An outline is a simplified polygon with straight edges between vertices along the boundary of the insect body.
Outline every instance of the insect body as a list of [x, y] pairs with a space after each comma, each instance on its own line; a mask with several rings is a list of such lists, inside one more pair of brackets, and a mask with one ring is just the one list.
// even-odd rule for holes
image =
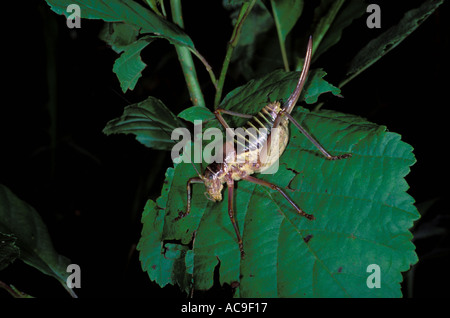
[[[187, 183], [187, 209], [185, 213], [180, 214], [180, 218], [188, 215], [191, 209], [191, 183], [203, 183], [206, 188], [205, 196], [212, 201], [222, 201], [223, 184], [228, 186], [228, 214], [235, 230], [242, 258], [245, 255], [241, 236], [234, 216], [233, 205], [233, 190], [235, 181], [244, 180], [271, 188], [279, 192], [299, 214], [310, 220], [314, 219], [313, 215], [306, 213], [295, 204], [285, 193], [281, 188], [274, 184], [252, 177], [251, 174], [263, 171], [271, 166], [283, 153], [289, 140], [289, 130], [288, 126], [290, 121], [316, 146], [327, 159], [332, 160], [347, 158], [352, 154], [345, 154], [337, 156], [330, 155], [290, 114], [300, 95], [308, 73], [312, 52], [312, 39], [310, 36], [304, 66], [295, 90], [283, 105], [279, 102], [272, 102], [265, 106], [259, 113], [254, 116], [221, 109], [217, 109], [214, 113], [216, 117], [226, 130], [230, 128], [222, 116], [224, 114], [241, 117], [249, 119], [242, 129], [255, 137], [245, 143], [236, 138], [231, 142], [223, 143], [223, 162], [214, 162], [207, 167], [203, 175], [189, 179]], [[240, 144], [243, 151], [236, 151]], [[249, 132], [253, 127], [253, 133]], [[275, 129], [278, 133], [274, 134]]]

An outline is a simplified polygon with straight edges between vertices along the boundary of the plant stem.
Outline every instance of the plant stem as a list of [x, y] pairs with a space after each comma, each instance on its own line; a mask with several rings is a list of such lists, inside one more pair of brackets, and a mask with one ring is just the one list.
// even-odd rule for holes
[[6, 290], [12, 297], [17, 298], [35, 298], [18, 290], [18, 289], [11, 285], [12, 286], [10, 286], [5, 283], [1, 281], [0, 282], [0, 288], [2, 288]]
[[284, 40], [283, 42], [280, 36], [279, 37], [280, 47], [283, 61], [284, 65], [285, 71], [290, 71], [289, 66], [289, 62], [287, 56]]
[[232, 54], [239, 40], [241, 30], [244, 22], [246, 18], [252, 9], [256, 2], [256, 0], [252, 0], [251, 2], [245, 2], [242, 6], [234, 28], [232, 34], [231, 38], [228, 44], [226, 53], [221, 72], [219, 78], [215, 98], [214, 105], [216, 108], [219, 104], [221, 99], [223, 87], [225, 81], [225, 77], [230, 63]]
[[[201, 106], [205, 107], [205, 103], [204, 99], [198, 80], [194, 64], [190, 50], [186, 47], [178, 45], [175, 46], [178, 56], [185, 78], [188, 89], [189, 90], [190, 98], [194, 106]], [[181, 2], [180, 0], [170, 0], [172, 16], [172, 21], [180, 27], [184, 28], [182, 13]]]
[[205, 67], [210, 76], [212, 82], [215, 88], [217, 89], [217, 80], [213, 71], [211, 67], [204, 57], [196, 50], [194, 49], [190, 49], [193, 54], [200, 60]]
[[289, 71], [289, 62], [287, 56], [285, 44], [284, 38], [283, 40], [282, 36], [281, 31], [279, 18], [275, 11], [275, 9], [274, 0], [271, 0], [271, 5], [275, 23], [277, 31], [279, 42], [281, 52], [285, 71]]

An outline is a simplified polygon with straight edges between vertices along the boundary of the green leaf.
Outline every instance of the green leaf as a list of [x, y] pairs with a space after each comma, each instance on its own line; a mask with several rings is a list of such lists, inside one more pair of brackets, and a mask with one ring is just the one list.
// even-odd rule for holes
[[160, 37], [169, 40], [172, 44], [183, 45], [195, 50], [194, 45], [190, 37], [183, 32], [180, 28], [134, 1], [114, 0], [46, 0], [53, 11], [59, 14], [64, 14], [67, 18], [71, 13], [66, 11], [69, 4], [75, 4], [80, 6], [81, 14], [81, 18], [94, 19], [101, 19], [108, 22], [123, 22], [140, 30], [141, 34], [152, 33]]
[[406, 12], [404, 16], [397, 25], [393, 26], [376, 38], [370, 41], [353, 59], [350, 63], [347, 72], [347, 78], [338, 86], [341, 87], [365, 70], [398, 45], [430, 16], [443, 2], [443, 0], [428, 0], [419, 7]]
[[123, 47], [124, 51], [121, 55], [115, 62], [113, 67], [113, 71], [117, 76], [120, 82], [122, 90], [124, 93], [128, 90], [133, 90], [138, 80], [142, 76], [142, 72], [147, 65], [141, 61], [140, 52], [149, 44], [154, 40], [149, 37], [144, 37], [133, 43], [125, 47]]
[[318, 47], [329, 30], [332, 24], [345, 1], [345, 0], [332, 1], [330, 0], [322, 0], [319, 6], [315, 10], [315, 15], [314, 19], [316, 22], [314, 27], [313, 42], [313, 57], [316, 58], [315, 53]]
[[150, 8], [156, 13], [161, 16], [163, 16], [163, 15], [160, 11], [158, 7], [158, 5], [163, 5], [163, 0], [148, 0], [146, 1]]
[[271, 0], [272, 10], [277, 31], [280, 44], [281, 53], [286, 70], [289, 70], [289, 64], [285, 44], [286, 38], [288, 34], [294, 26], [301, 15], [302, 14], [304, 2], [301, 0]]
[[[139, 244], [143, 269], [148, 271], [153, 281], [158, 274], [173, 278], [168, 282], [179, 282], [172, 277], [182, 277], [185, 283], [180, 285], [185, 290], [190, 283], [194, 289], [204, 290], [211, 288], [214, 282], [214, 271], [218, 268], [220, 284], [236, 285], [235, 296], [240, 297], [400, 297], [401, 272], [408, 270], [417, 260], [411, 234], [408, 230], [419, 217], [412, 198], [406, 193], [408, 186], [404, 179], [415, 161], [411, 146], [401, 141], [400, 135], [387, 131], [386, 127], [376, 125], [356, 116], [329, 111], [311, 112], [298, 106], [292, 114], [331, 154], [353, 153], [352, 158], [329, 162], [292, 124], [290, 142], [281, 158], [278, 171], [272, 175], [259, 174], [255, 176], [278, 185], [305, 211], [314, 215], [316, 219], [311, 221], [299, 216], [278, 192], [246, 181], [239, 181], [234, 196], [237, 223], [242, 236], [246, 257], [241, 259], [234, 231], [228, 216], [227, 200], [216, 202], [206, 200], [203, 194], [206, 188], [201, 184], [194, 184], [193, 189], [191, 214], [179, 220], [180, 213], [186, 212], [186, 181], [197, 174], [191, 164], [181, 163], [168, 169], [161, 196], [155, 203], [149, 203], [152, 213], [143, 212], [144, 230]], [[292, 85], [287, 81], [273, 93], [273, 87], [257, 80], [235, 90], [226, 96], [223, 103], [228, 109], [239, 112], [246, 107], [251, 115], [258, 106], [251, 102], [254, 96], [284, 96], [284, 87]], [[163, 246], [176, 243], [183, 252], [179, 257], [180, 266], [174, 272], [174, 266], [160, 263]], [[368, 288], [366, 281], [369, 275], [367, 269], [370, 264], [379, 264], [382, 288]], [[153, 252], [148, 254], [144, 248], [145, 242], [152, 242]], [[228, 189], [221, 194], [226, 198]], [[150, 273], [153, 268], [160, 273]], [[247, 101], [243, 105], [236, 101]]]
[[11, 235], [17, 238], [16, 244], [20, 251], [20, 259], [27, 264], [36, 268], [45, 274], [56, 278], [72, 296], [76, 296], [72, 290], [67, 286], [66, 281], [69, 275], [66, 271], [67, 267], [70, 263], [70, 260], [55, 251], [46, 227], [36, 210], [13, 194], [6, 186], [0, 184], [0, 232], [4, 234]]
[[106, 22], [103, 27], [98, 36], [101, 40], [105, 41], [116, 53], [122, 53], [125, 49], [129, 45], [136, 41], [139, 34], [139, 29], [134, 26], [121, 22]]
[[100, 30], [99, 38], [107, 43], [116, 53], [120, 53], [124, 51], [128, 46], [136, 41], [140, 30], [134, 26], [120, 22], [115, 22], [113, 23], [109, 22], [105, 23], [101, 31]]
[[[276, 70], [258, 79], [249, 81], [248, 83], [233, 90], [223, 99], [219, 106], [220, 108], [231, 109], [237, 112], [249, 114], [256, 113], [270, 100], [286, 100], [295, 88], [301, 72], [285, 72], [281, 70]], [[335, 95], [340, 95], [340, 90], [323, 79], [326, 74], [322, 69], [316, 69], [310, 71], [303, 91], [298, 101], [305, 101], [309, 104], [315, 103], [320, 95], [327, 92], [330, 92]], [[231, 122], [236, 127], [242, 125], [245, 120], [240, 120], [229, 116]]]
[[206, 122], [212, 120], [216, 118], [214, 114], [208, 109], [206, 107], [200, 106], [193, 106], [184, 110], [177, 115], [178, 117], [190, 122], [194, 123], [194, 120], [202, 120], [200, 121]]
[[223, 0], [222, 2], [223, 6], [227, 9], [234, 9], [234, 8], [242, 6], [244, 3], [252, 1], [250, 0]]
[[[235, 71], [246, 78], [250, 78], [254, 77], [255, 71], [255, 55], [259, 56], [266, 55], [263, 51], [260, 44], [263, 43], [266, 50], [274, 50], [267, 42], [271, 38], [264, 35], [273, 27], [273, 20], [267, 8], [259, 1], [257, 1], [250, 12], [241, 28], [239, 39], [231, 57], [231, 61], [234, 65]], [[234, 8], [229, 16], [231, 17], [233, 26], [235, 25], [240, 11], [241, 5], [229, 8]], [[262, 68], [258, 67], [258, 71], [273, 70], [273, 63], [264, 59], [264, 64]], [[279, 49], [275, 47], [278, 55], [279, 55]]]
[[164, 224], [164, 214], [162, 214], [154, 201], [149, 200], [145, 206], [142, 218], [144, 225], [142, 232], [144, 237], [139, 243], [137, 248], [140, 252], [140, 261], [148, 273], [151, 280], [163, 287], [169, 284], [173, 285], [178, 284], [182, 290], [188, 291], [190, 287], [190, 275], [187, 271], [192, 270], [187, 268], [185, 261], [186, 254], [189, 247], [181, 244], [167, 243], [161, 244], [162, 233]]
[[301, 0], [271, 0], [275, 23], [281, 41], [284, 45], [284, 43], [288, 34], [292, 29], [301, 15], [303, 8], [304, 2]]
[[144, 101], [125, 107], [124, 111], [121, 117], [109, 121], [103, 131], [107, 135], [120, 133], [127, 134], [134, 134], [137, 140], [147, 147], [162, 150], [169, 150], [173, 147], [175, 143], [171, 138], [172, 131], [176, 128], [183, 127], [182, 123], [160, 100], [150, 96]]
[[[340, 41], [343, 30], [347, 27], [356, 19], [366, 13], [367, 4], [364, 1], [356, 0], [345, 1], [342, 8], [338, 2], [326, 0], [321, 2], [321, 5], [316, 9], [315, 14], [321, 16], [320, 22], [315, 27], [313, 39], [314, 39], [315, 49], [313, 55], [313, 61], [318, 59], [318, 57], [334, 45]], [[331, 6], [338, 9], [333, 11], [327, 8]], [[330, 14], [331, 12], [332, 19], [330, 20]]]
[[13, 263], [15, 259], [19, 258], [20, 254], [20, 249], [17, 247], [16, 242], [17, 238], [15, 236], [2, 233], [0, 233], [0, 271], [4, 269], [11, 263]]

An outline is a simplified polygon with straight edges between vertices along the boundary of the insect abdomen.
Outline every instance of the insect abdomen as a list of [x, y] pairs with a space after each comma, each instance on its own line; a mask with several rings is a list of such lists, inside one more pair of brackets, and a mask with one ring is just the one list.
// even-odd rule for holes
[[235, 145], [239, 151], [254, 151], [260, 149], [265, 145], [274, 125], [274, 122], [277, 116], [277, 112], [280, 107], [278, 101], [265, 106], [262, 110], [255, 115], [241, 128], [235, 129], [236, 135], [234, 139]]

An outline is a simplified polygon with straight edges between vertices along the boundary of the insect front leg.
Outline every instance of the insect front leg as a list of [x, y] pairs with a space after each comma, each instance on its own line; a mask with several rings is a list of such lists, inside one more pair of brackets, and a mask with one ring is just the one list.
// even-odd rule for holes
[[230, 127], [221, 114], [223, 113], [226, 114], [233, 116], [244, 118], [251, 118], [254, 116], [227, 110], [220, 108], [219, 108], [214, 111], [215, 116], [224, 128], [226, 131], [227, 136], [231, 137], [232, 139], [233, 135], [230, 131]]
[[234, 180], [230, 178], [231, 179], [227, 181], [228, 193], [228, 214], [235, 231], [237, 238], [240, 251], [241, 255], [241, 259], [245, 257], [245, 255], [243, 247], [243, 242], [238, 228], [234, 214], [233, 203], [234, 182]]
[[215, 110], [214, 113], [217, 119], [220, 121], [224, 128], [230, 128], [228, 124], [226, 123], [221, 114], [223, 113], [229, 115], [237, 117], [245, 118], [250, 119], [254, 116], [246, 114], [245, 114], [228, 110], [221, 108], [219, 108]]
[[268, 187], [277, 191], [288, 201], [301, 216], [305, 217], [310, 220], [314, 220], [316, 218], [312, 215], [306, 213], [295, 204], [286, 194], [281, 188], [276, 185], [266, 181], [258, 179], [254, 177], [250, 176], [246, 176], [242, 178], [242, 179], [250, 182]]
[[223, 113], [226, 114], [234, 116], [243, 118], [247, 118], [249, 119], [253, 117], [252, 115], [244, 114], [232, 111], [230, 111], [225, 109], [219, 108], [215, 110], [214, 113], [216, 117], [225, 129], [230, 128], [230, 127], [221, 114]]
[[202, 179], [199, 177], [192, 177], [194, 178], [190, 178], [187, 182], [187, 207], [186, 212], [179, 212], [178, 218], [177, 216], [175, 219], [175, 221], [177, 221], [182, 218], [186, 216], [190, 213], [191, 207], [192, 192], [192, 188], [191, 184], [194, 183], [204, 183]]

